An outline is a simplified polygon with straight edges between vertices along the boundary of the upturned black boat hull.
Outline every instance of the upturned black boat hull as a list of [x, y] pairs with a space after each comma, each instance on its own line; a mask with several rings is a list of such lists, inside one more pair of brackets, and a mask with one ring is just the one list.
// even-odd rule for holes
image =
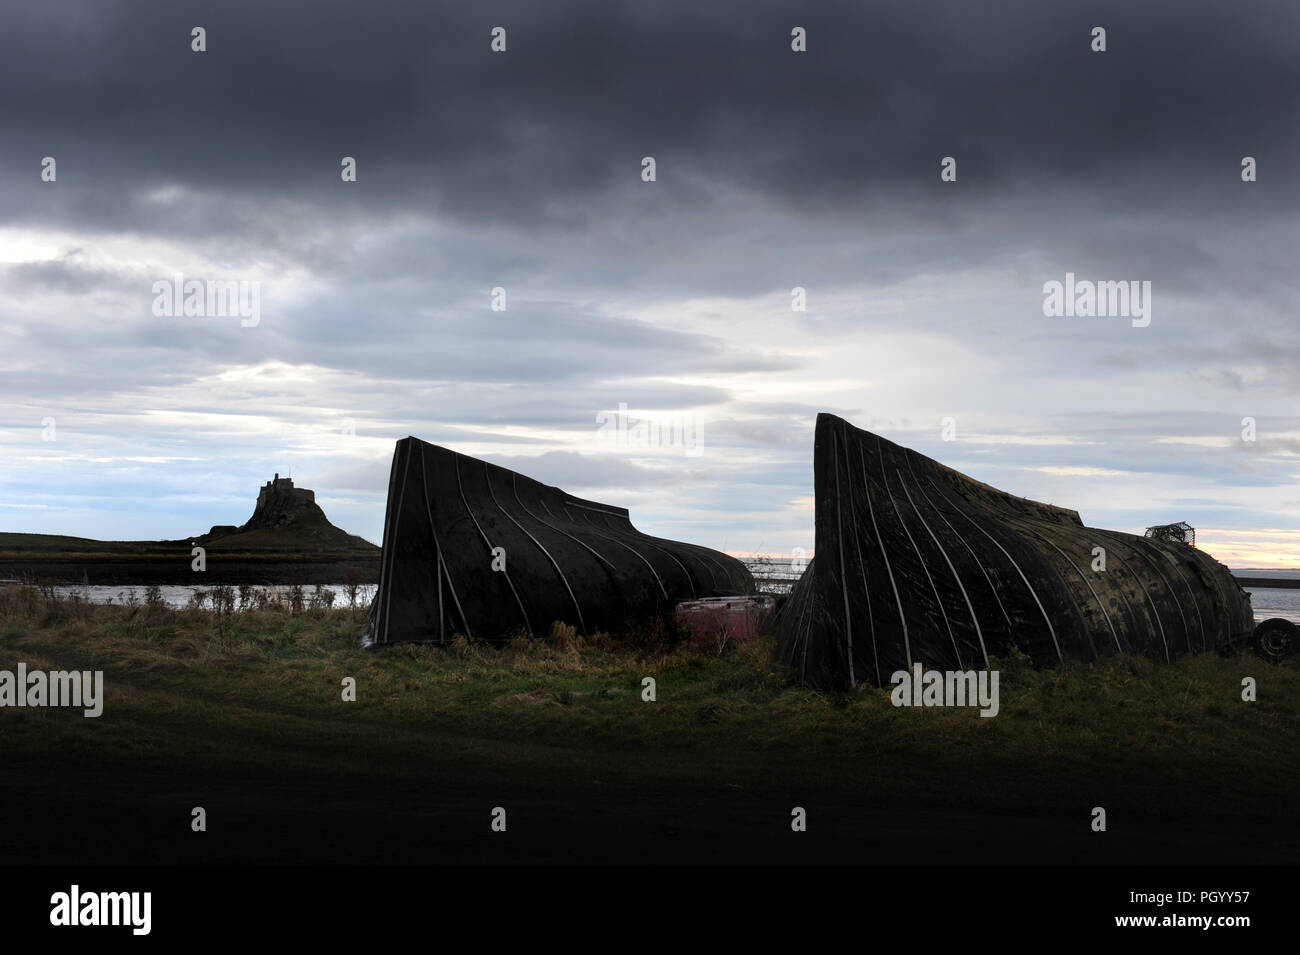
[[391, 473], [378, 590], [371, 610], [370, 639], [379, 644], [407, 641], [447, 642], [456, 635], [500, 643], [519, 633], [544, 636], [556, 620], [573, 626], [581, 633], [615, 629], [668, 612], [678, 599], [752, 593], [754, 580], [741, 561], [708, 548], [651, 537], [635, 530], [625, 509], [578, 498], [513, 471], [410, 437], [397, 442]]
[[1077, 512], [1007, 494], [826, 413], [817, 419], [814, 456], [816, 556], [793, 589], [778, 621], [778, 654], [795, 667], [807, 685], [843, 689], [862, 683], [887, 686], [893, 673], [920, 663], [928, 670], [984, 669], [990, 656], [1003, 656], [1016, 646], [1038, 666], [1125, 652], [1162, 660], [1246, 642], [1254, 626], [1250, 600], [1226, 567], [1192, 546], [1083, 526]]

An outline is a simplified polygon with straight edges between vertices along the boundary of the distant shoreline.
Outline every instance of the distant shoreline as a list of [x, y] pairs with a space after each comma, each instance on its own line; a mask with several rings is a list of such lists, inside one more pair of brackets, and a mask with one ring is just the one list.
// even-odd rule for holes
[[[359, 583], [377, 583], [381, 547], [335, 528], [320, 512], [282, 527], [245, 532], [216, 528], [207, 534], [176, 540], [105, 541], [67, 536], [0, 532], [0, 579], [52, 582], [62, 585], [240, 585], [342, 583], [353, 577]], [[202, 570], [194, 569], [197, 548], [201, 548]]]
[[1294, 577], [1258, 577], [1234, 575], [1234, 578], [1241, 587], [1245, 588], [1268, 589], [1300, 589], [1300, 578]]
[[129, 557], [0, 557], [0, 579], [52, 580], [61, 584], [123, 585], [248, 584], [333, 584], [345, 582], [349, 571], [356, 571], [359, 583], [378, 583], [379, 557], [344, 556], [312, 558], [281, 555], [252, 556], [244, 555], [237, 559], [224, 559], [218, 554], [209, 554], [204, 572], [192, 571], [189, 559], [144, 559]]

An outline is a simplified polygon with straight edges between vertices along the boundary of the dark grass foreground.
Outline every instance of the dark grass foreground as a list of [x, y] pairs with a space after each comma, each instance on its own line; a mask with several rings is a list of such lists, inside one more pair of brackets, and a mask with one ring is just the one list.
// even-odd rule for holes
[[[1001, 660], [1001, 713], [982, 719], [975, 709], [895, 709], [885, 689], [836, 694], [802, 689], [773, 659], [771, 643], [702, 654], [668, 647], [665, 633], [585, 642], [560, 629], [546, 641], [517, 640], [501, 651], [460, 642], [447, 650], [412, 644], [369, 653], [358, 646], [363, 611], [263, 609], [237, 613], [50, 602], [28, 588], [0, 591], [0, 668], [105, 670], [105, 714], [96, 720], [69, 709], [0, 709], [0, 862], [35, 862], [845, 861], [850, 862], [1295, 862], [1300, 783], [1300, 673], [1252, 657], [1197, 656], [1162, 666], [1136, 657], [1034, 672], [1021, 660]], [[1241, 702], [1242, 677], [1258, 680], [1258, 703]], [[1090, 831], [1093, 806], [1107, 809], [1108, 832]], [[794, 806], [808, 810], [808, 832], [790, 831]], [[208, 832], [189, 829], [194, 806], [207, 809]], [[507, 809], [507, 832], [489, 830], [495, 806]], [[340, 699], [344, 677], [356, 678], [356, 703]], [[644, 677], [657, 681], [657, 702], [642, 702]]]

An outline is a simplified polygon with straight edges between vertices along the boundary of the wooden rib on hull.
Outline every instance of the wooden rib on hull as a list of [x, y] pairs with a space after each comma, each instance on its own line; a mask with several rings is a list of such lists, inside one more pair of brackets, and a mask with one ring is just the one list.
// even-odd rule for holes
[[[816, 555], [791, 593], [778, 622], [778, 655], [795, 666], [806, 684], [826, 688], [846, 688], [862, 683], [887, 686], [893, 673], [919, 662], [928, 670], [984, 669], [990, 656], [1004, 656], [1014, 645], [1039, 665], [1126, 652], [1163, 660], [1243, 642], [1254, 628], [1250, 600], [1225, 566], [1191, 546], [1083, 526], [1077, 512], [1009, 495], [826, 413], [817, 419], [814, 455], [816, 512]], [[1107, 569], [1094, 572], [1094, 548], [1104, 548]]]
[[[371, 612], [370, 637], [375, 642], [431, 641], [445, 643], [457, 635], [498, 642], [520, 633], [544, 636], [555, 621], [571, 624], [581, 633], [615, 629], [669, 609], [678, 599], [752, 593], [754, 580], [742, 562], [709, 548], [651, 537], [635, 530], [625, 509], [584, 500], [510, 470], [408, 436], [397, 443], [390, 478], [379, 585]], [[504, 548], [504, 570], [492, 570], [494, 548]]]

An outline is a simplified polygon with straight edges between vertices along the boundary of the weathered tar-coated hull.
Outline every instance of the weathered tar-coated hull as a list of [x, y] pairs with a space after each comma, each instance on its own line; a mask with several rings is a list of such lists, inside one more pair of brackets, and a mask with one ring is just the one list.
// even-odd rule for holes
[[704, 547], [646, 536], [632, 526], [626, 509], [584, 500], [505, 468], [409, 437], [398, 441], [391, 471], [379, 582], [370, 620], [370, 639], [379, 644], [407, 641], [448, 642], [454, 635], [499, 642], [521, 633], [544, 636], [556, 620], [572, 625], [581, 633], [622, 628], [625, 624], [669, 612], [677, 599], [751, 593], [754, 587], [749, 570], [737, 559]]
[[1082, 526], [1077, 512], [1007, 494], [826, 413], [817, 419], [815, 442], [815, 556], [791, 593], [778, 621], [778, 652], [810, 686], [842, 689], [862, 683], [887, 686], [893, 673], [920, 663], [928, 670], [986, 669], [989, 656], [1004, 656], [1014, 645], [1039, 666], [1127, 651], [1160, 660], [1245, 642], [1254, 628], [1250, 600], [1224, 566], [1193, 546]]

